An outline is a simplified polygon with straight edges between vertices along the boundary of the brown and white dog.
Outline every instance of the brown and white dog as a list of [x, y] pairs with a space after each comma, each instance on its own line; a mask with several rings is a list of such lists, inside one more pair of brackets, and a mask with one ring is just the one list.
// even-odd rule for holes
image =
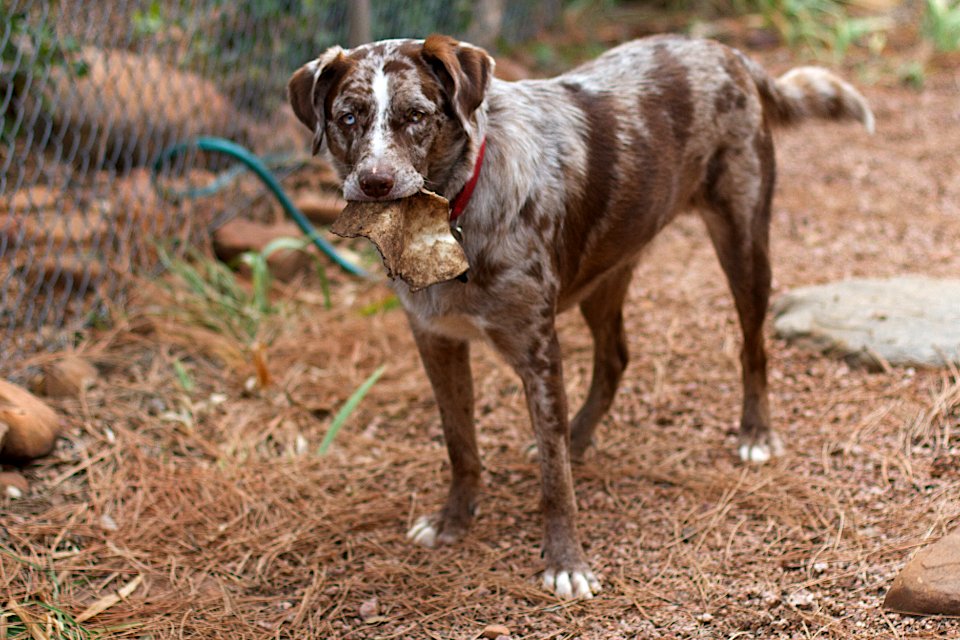
[[[407, 536], [428, 547], [456, 542], [466, 533], [475, 514], [482, 467], [475, 436], [469, 345], [472, 339], [486, 339], [516, 371], [523, 383], [538, 452], [542, 484], [544, 585], [561, 597], [590, 597], [601, 588], [580, 546], [571, 465], [591, 445], [595, 426], [611, 405], [628, 357], [621, 310], [634, 266], [644, 246], [683, 209], [696, 209], [703, 218], [734, 296], [744, 338], [742, 361], [743, 400], [738, 453], [744, 461], [763, 462], [783, 448], [770, 425], [763, 329], [771, 281], [768, 236], [775, 167], [771, 128], [809, 118], [858, 120], [872, 130], [873, 116], [859, 92], [823, 68], [797, 68], [775, 80], [742, 54], [716, 42], [664, 36], [629, 42], [568, 73], [552, 79], [508, 83], [493, 78], [494, 61], [483, 49], [435, 34], [423, 40], [389, 40], [345, 50], [335, 46], [297, 71], [289, 81], [289, 98], [296, 113], [314, 134], [314, 152], [323, 151], [341, 173], [346, 200], [400, 200], [425, 187], [453, 201], [470, 269], [467, 281], [448, 281], [412, 293], [402, 281], [395, 282], [436, 397], [452, 468], [452, 480], [444, 508], [419, 520]], [[555, 317], [577, 304], [595, 340], [594, 367], [588, 398], [569, 423]]]

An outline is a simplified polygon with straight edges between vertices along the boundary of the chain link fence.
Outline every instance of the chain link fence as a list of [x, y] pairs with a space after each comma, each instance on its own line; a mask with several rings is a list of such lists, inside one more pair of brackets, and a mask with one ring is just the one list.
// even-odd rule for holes
[[[147, 0], [80, 2], [73, 0], [2, 0], [0, 14], [0, 375], [12, 375], [25, 355], [47, 348], [63, 348], [76, 328], [109, 316], [110, 307], [122, 306], [131, 275], [156, 272], [159, 248], [180, 253], [217, 223], [243, 209], [252, 189], [230, 189], [212, 203], [162, 197], [151, 172], [152, 160], [169, 145], [201, 135], [221, 136], [244, 144], [258, 154], [303, 152], [307, 141], [285, 105], [285, 82], [293, 70], [331, 44], [390, 37], [422, 37], [434, 31], [469, 37], [487, 46], [528, 37], [560, 13], [560, 0], [518, 2], [445, 0], [358, 2], [320, 0]], [[224, 166], [224, 160], [194, 152], [162, 167], [157, 182], [179, 186], [209, 182]]]

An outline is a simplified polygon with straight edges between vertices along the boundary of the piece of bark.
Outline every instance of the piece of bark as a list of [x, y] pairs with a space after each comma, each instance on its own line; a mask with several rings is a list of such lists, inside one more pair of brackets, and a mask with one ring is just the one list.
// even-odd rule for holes
[[49, 454], [52, 450], [61, 427], [60, 418], [52, 408], [25, 389], [0, 379], [0, 425], [7, 427], [0, 443], [0, 462], [20, 463]]
[[960, 529], [956, 529], [938, 541], [921, 550], [910, 560], [893, 581], [883, 603], [884, 608], [905, 614], [919, 614], [960, 615]]
[[350, 202], [331, 227], [331, 232], [344, 237], [365, 237], [372, 241], [380, 253], [389, 276], [402, 278], [414, 291], [460, 276], [470, 268], [463, 249], [451, 233], [449, 218], [449, 201], [425, 190], [401, 200], [381, 202]]

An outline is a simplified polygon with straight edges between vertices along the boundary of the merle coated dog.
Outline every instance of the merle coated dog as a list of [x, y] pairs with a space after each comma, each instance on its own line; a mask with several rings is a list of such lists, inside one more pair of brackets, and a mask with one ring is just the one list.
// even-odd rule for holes
[[[591, 597], [601, 586], [587, 563], [578, 532], [571, 465], [591, 444], [595, 427], [611, 404], [629, 356], [621, 313], [633, 269], [644, 246], [680, 212], [692, 208], [703, 218], [734, 297], [743, 335], [742, 364], [743, 393], [738, 455], [746, 462], [760, 463], [781, 452], [781, 442], [770, 424], [763, 328], [771, 283], [768, 232], [776, 168], [771, 129], [808, 118], [857, 120], [872, 130], [873, 116], [863, 97], [847, 83], [820, 67], [796, 68], [776, 80], [740, 52], [715, 42], [666, 36], [630, 42], [554, 79], [506, 82], [493, 78], [494, 60], [482, 49], [437, 34], [422, 40], [389, 40], [345, 50], [335, 46], [295, 72], [288, 85], [294, 113], [313, 131], [315, 152], [323, 152], [340, 172], [346, 200], [400, 200], [425, 187], [453, 201], [452, 217], [471, 267], [467, 281], [447, 281], [413, 292], [401, 281], [395, 282], [436, 397], [452, 468], [452, 480], [444, 508], [417, 521], [408, 536], [427, 547], [455, 542], [467, 532], [475, 513], [482, 466], [475, 435], [469, 352], [470, 340], [487, 340], [522, 379], [537, 447], [542, 480], [544, 585], [561, 597]], [[559, 312], [579, 305], [595, 341], [593, 376], [586, 402], [569, 422], [555, 318]]]

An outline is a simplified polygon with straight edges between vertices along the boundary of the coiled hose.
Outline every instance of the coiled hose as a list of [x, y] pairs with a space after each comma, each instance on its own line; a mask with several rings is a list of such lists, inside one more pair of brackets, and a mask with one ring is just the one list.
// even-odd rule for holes
[[193, 149], [224, 154], [239, 161], [243, 166], [236, 166], [221, 174], [209, 185], [172, 194], [176, 197], [196, 198], [211, 195], [223, 188], [246, 168], [255, 174], [265, 185], [278, 201], [286, 213], [321, 252], [325, 254], [347, 273], [360, 277], [369, 278], [367, 272], [350, 262], [340, 255], [332, 245], [319, 235], [311, 223], [293, 203], [263, 160], [244, 147], [229, 140], [215, 137], [199, 137], [189, 141], [173, 145], [165, 149], [155, 160], [152, 167], [152, 180], [156, 188], [162, 192], [170, 194], [168, 190], [162, 190], [157, 184], [158, 173], [163, 164], [178, 155]]

